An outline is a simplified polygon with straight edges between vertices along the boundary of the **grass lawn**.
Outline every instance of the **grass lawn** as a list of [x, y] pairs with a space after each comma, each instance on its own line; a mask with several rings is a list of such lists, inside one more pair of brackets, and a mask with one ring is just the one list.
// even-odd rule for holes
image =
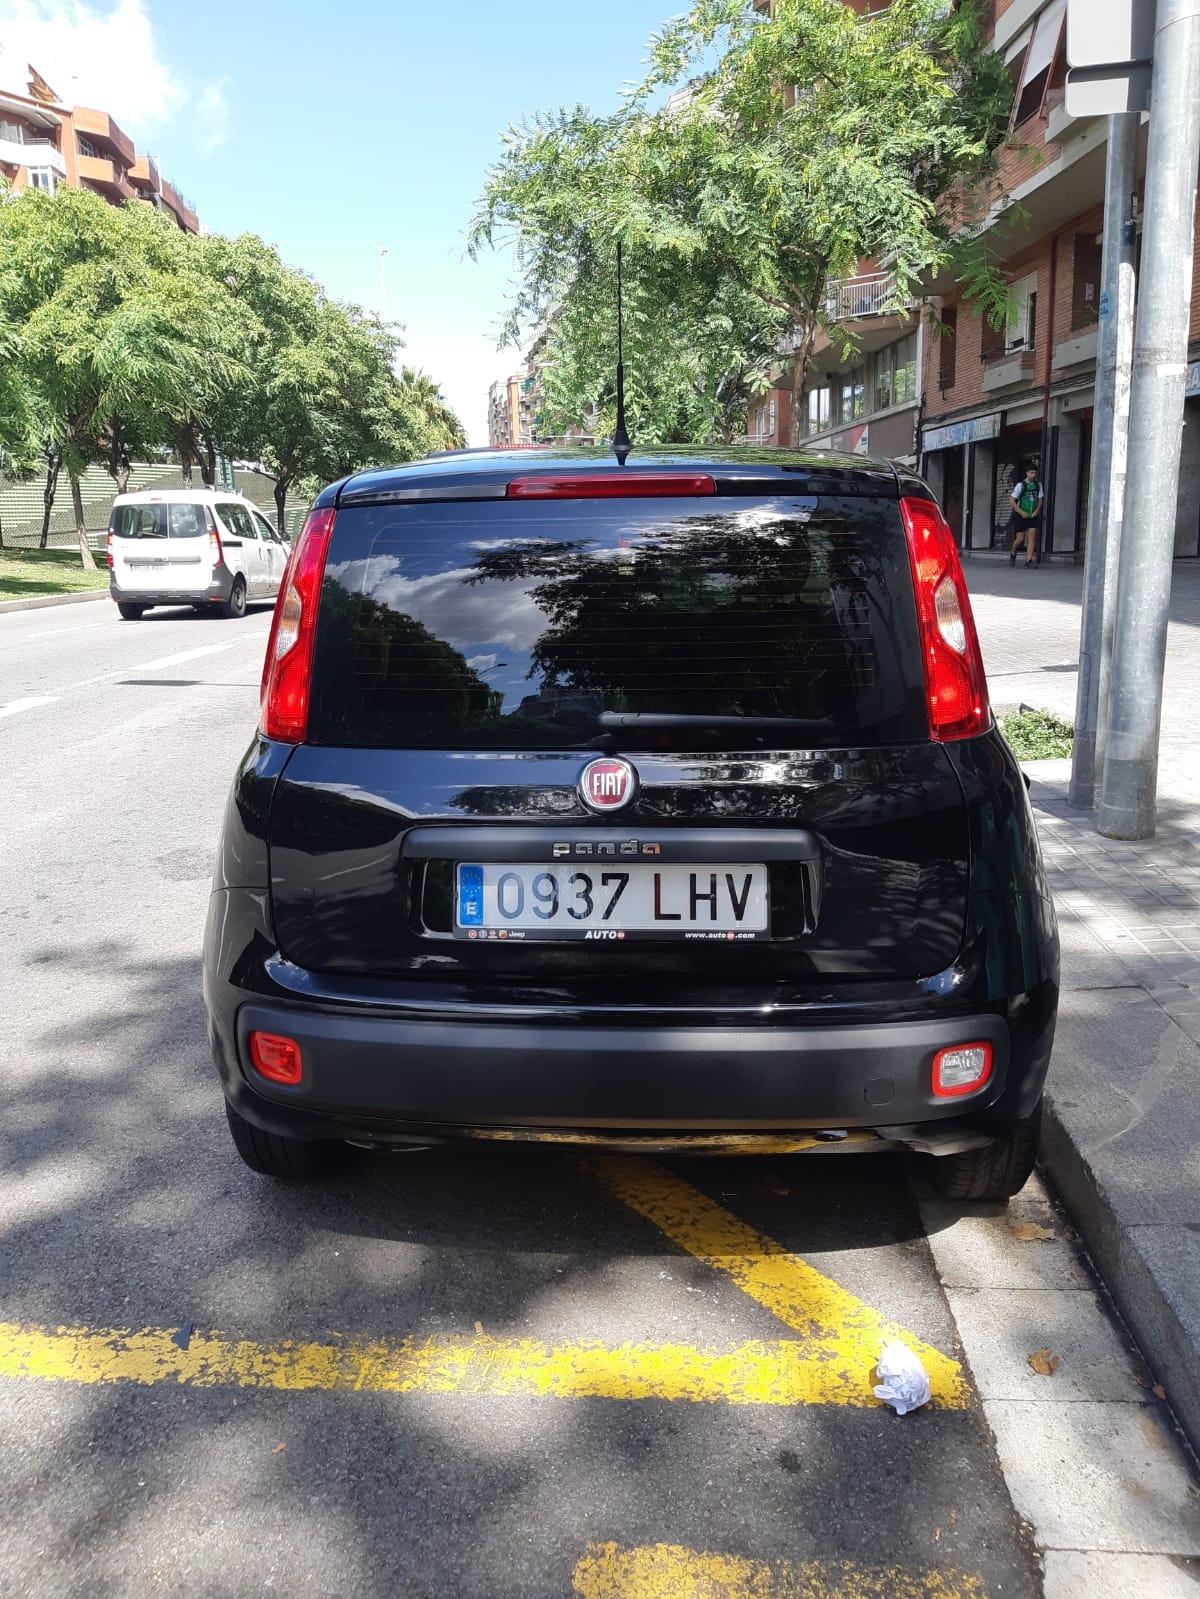
[[101, 555], [95, 572], [83, 570], [77, 549], [0, 549], [0, 601], [108, 588], [108, 571]]

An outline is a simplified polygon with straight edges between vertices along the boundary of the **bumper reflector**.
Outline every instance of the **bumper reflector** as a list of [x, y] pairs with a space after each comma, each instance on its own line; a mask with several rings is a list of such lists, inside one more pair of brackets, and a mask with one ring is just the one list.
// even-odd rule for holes
[[257, 1072], [268, 1080], [289, 1085], [299, 1084], [302, 1077], [302, 1059], [300, 1047], [296, 1041], [283, 1036], [261, 1031], [252, 1031], [249, 1036], [249, 1050], [252, 1062]]
[[944, 1098], [955, 1097], [976, 1092], [986, 1084], [991, 1076], [993, 1056], [991, 1044], [986, 1042], [955, 1045], [938, 1051], [934, 1056], [932, 1068], [932, 1089], [935, 1096]]

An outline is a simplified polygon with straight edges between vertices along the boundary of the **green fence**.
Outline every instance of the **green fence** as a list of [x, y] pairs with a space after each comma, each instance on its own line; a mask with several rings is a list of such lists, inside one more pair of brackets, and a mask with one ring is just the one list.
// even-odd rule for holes
[[[0, 536], [7, 547], [35, 547], [39, 544], [43, 514], [43, 479], [14, 481], [0, 474]], [[89, 543], [103, 544], [116, 491], [112, 478], [101, 467], [88, 467], [80, 482]], [[59, 476], [47, 542], [52, 548], [74, 545], [76, 536], [69, 481], [64, 471]], [[236, 470], [235, 489], [258, 506], [273, 524], [275, 520], [274, 480], [266, 474], [250, 470]], [[183, 486], [182, 470], [177, 464], [141, 464], [133, 465], [129, 481], [129, 491], [148, 487], [169, 489]], [[286, 530], [293, 538], [302, 524], [307, 507], [299, 501], [285, 511]], [[198, 471], [193, 478], [193, 487], [203, 487]]]

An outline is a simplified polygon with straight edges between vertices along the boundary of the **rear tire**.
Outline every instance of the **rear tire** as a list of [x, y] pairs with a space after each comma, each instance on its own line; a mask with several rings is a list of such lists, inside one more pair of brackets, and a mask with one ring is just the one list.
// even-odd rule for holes
[[141, 618], [146, 607], [140, 603], [118, 601], [118, 610], [121, 617], [126, 620], [137, 620]]
[[238, 576], [234, 580], [230, 595], [223, 608], [223, 614], [226, 618], [235, 619], [244, 616], [246, 609], [246, 586], [242, 577]]
[[940, 1193], [948, 1199], [966, 1201], [1000, 1201], [1009, 1199], [1021, 1190], [1032, 1173], [1038, 1153], [1042, 1108], [1040, 1101], [1034, 1114], [1007, 1133], [999, 1136], [988, 1146], [938, 1158], [933, 1161], [934, 1181]]
[[230, 1132], [239, 1154], [249, 1168], [259, 1174], [285, 1180], [309, 1180], [330, 1174], [345, 1160], [345, 1146], [336, 1142], [298, 1139], [266, 1131], [247, 1121], [226, 1101], [225, 1109]]

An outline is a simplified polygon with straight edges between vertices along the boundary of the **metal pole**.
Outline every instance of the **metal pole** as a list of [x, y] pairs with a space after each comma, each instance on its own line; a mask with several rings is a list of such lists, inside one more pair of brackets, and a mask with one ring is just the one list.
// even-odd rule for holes
[[379, 308], [380, 320], [386, 324], [389, 320], [389, 313], [386, 278], [386, 263], [385, 259], [388, 253], [388, 247], [381, 243], [379, 247]]
[[1075, 731], [1069, 802], [1086, 810], [1094, 807], [1097, 775], [1103, 770], [1102, 731], [1109, 675], [1125, 479], [1135, 292], [1134, 267], [1136, 232], [1134, 213], [1139, 114], [1125, 112], [1108, 117], [1104, 220], [1093, 426]]
[[1154, 836], [1159, 731], [1182, 437], [1197, 164], [1200, 159], [1200, 0], [1159, 0], [1156, 21], [1141, 280], [1134, 350], [1127, 475], [1104, 769], [1098, 811], [1098, 830], [1107, 837], [1137, 839]]

